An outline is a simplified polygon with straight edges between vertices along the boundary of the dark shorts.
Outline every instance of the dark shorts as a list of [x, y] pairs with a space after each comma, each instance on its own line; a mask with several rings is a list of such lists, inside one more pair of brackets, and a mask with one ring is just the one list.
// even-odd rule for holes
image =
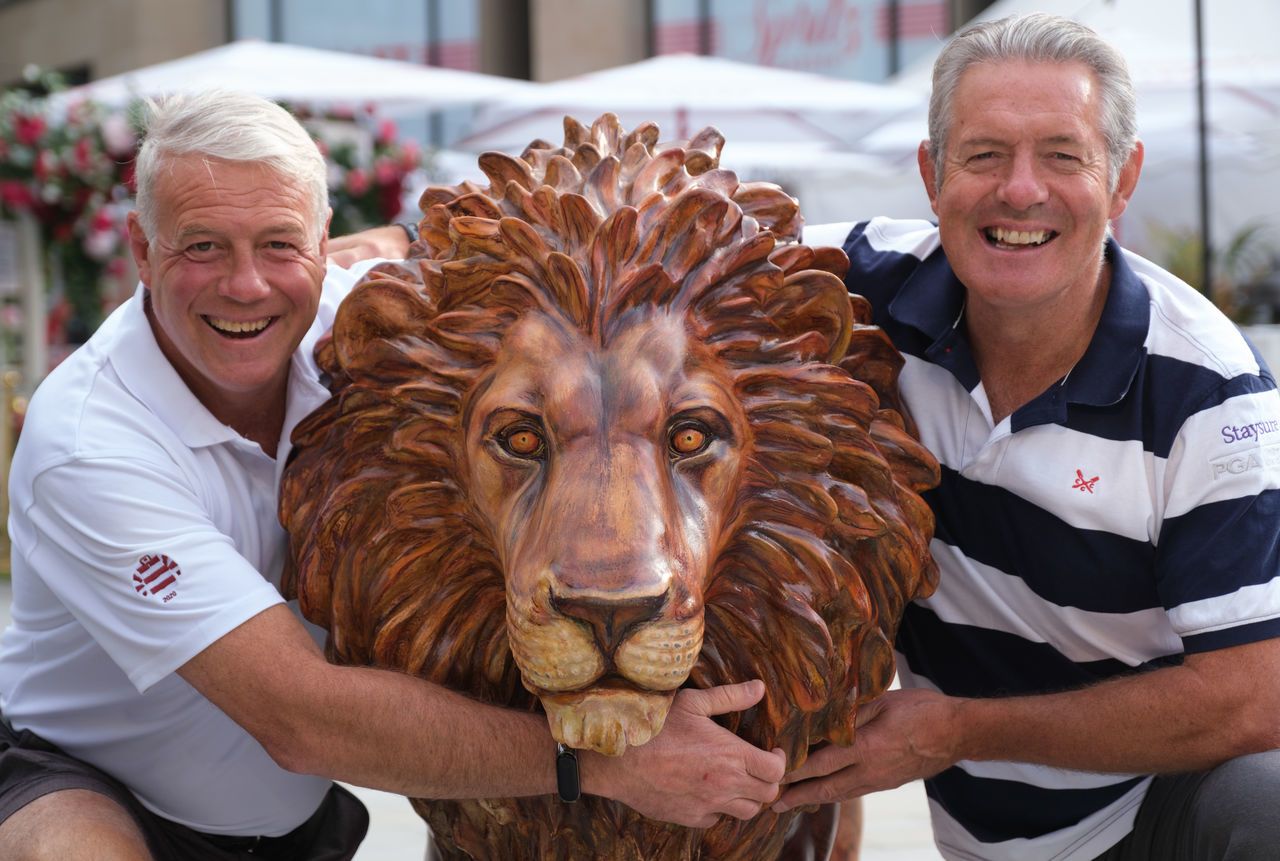
[[146, 809], [125, 786], [97, 768], [77, 760], [28, 730], [13, 731], [0, 719], [0, 823], [39, 797], [62, 790], [81, 789], [96, 792], [113, 800], [134, 819], [145, 838], [156, 861], [249, 861], [256, 858], [284, 861], [350, 861], [367, 832], [369, 818], [363, 804], [346, 789], [335, 784], [312, 816], [291, 833], [278, 837], [207, 835], [166, 819]]

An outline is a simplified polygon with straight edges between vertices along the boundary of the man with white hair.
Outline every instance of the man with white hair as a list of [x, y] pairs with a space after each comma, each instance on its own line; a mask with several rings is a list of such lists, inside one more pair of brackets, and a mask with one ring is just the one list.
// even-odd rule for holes
[[[419, 797], [509, 796], [555, 792], [554, 747], [543, 716], [491, 708], [404, 674], [327, 664], [311, 630], [276, 591], [287, 542], [276, 516], [277, 487], [294, 424], [327, 397], [311, 353], [356, 274], [326, 267], [327, 198], [324, 162], [306, 132], [283, 109], [257, 97], [211, 93], [170, 100], [155, 110], [137, 161], [138, 207], [128, 226], [142, 285], [84, 346], [49, 375], [32, 400], [11, 473], [14, 620], [0, 644], [0, 858], [25, 859], [350, 859], [367, 826], [367, 813], [334, 779]], [[619, 759], [580, 753], [582, 790], [615, 798], [650, 816], [705, 827], [721, 814], [747, 818], [776, 796], [783, 768], [782, 752], [761, 752], [715, 724], [709, 716], [751, 706], [764, 687], [756, 683], [679, 694], [662, 735]]]
[[975, 25], [956, 35], [935, 62], [928, 140], [919, 147], [919, 166], [938, 223], [880, 220], [806, 233], [808, 244], [843, 244], [852, 261], [847, 285], [871, 300], [875, 318], [905, 355], [901, 390], [927, 445], [942, 462], [942, 484], [925, 495], [937, 519], [933, 552], [942, 572], [937, 594], [907, 608], [897, 644], [902, 685], [870, 707], [853, 746], [820, 750], [795, 774], [778, 807], [851, 798], [925, 777], [937, 845], [947, 859], [1271, 859], [1280, 848], [1280, 462], [1280, 402], [1273, 378], [1235, 327], [1191, 287], [1119, 246], [1107, 230], [1134, 192], [1142, 163], [1133, 90], [1122, 56], [1090, 30], [1071, 21], [1039, 13]]

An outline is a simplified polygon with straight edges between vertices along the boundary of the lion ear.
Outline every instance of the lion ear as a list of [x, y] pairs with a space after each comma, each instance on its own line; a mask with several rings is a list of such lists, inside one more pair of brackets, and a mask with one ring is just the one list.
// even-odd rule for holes
[[795, 351], [797, 360], [836, 363], [845, 355], [854, 318], [853, 307], [842, 281], [830, 272], [808, 269], [786, 276], [782, 287], [768, 297], [764, 308], [766, 316], [773, 320], [783, 336], [783, 341]]
[[396, 267], [390, 271], [380, 266], [374, 269], [339, 307], [332, 331], [332, 345], [338, 364], [344, 371], [361, 365], [372, 345], [412, 333], [420, 333], [434, 316], [434, 302], [414, 284], [398, 276], [409, 274], [405, 267]]

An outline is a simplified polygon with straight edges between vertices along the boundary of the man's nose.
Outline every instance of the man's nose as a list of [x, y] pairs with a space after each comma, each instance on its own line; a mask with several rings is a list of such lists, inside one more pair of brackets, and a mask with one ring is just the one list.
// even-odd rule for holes
[[1041, 167], [1033, 154], [1027, 153], [1015, 153], [1010, 160], [1002, 177], [998, 191], [999, 200], [1017, 210], [1026, 210], [1047, 200], [1048, 194], [1047, 187], [1041, 172]]
[[266, 297], [270, 292], [270, 288], [260, 270], [257, 262], [252, 254], [234, 253], [231, 259], [231, 267], [223, 281], [219, 292], [223, 297], [242, 302], [252, 302]]

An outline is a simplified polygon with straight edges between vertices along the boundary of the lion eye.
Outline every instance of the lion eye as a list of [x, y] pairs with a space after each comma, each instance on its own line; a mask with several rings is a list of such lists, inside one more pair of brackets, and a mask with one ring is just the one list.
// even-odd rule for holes
[[508, 453], [523, 458], [539, 458], [543, 452], [545, 445], [543, 438], [537, 431], [526, 427], [519, 427], [499, 437], [499, 442]]
[[672, 453], [679, 456], [689, 456], [700, 452], [708, 446], [712, 436], [704, 429], [691, 425], [683, 425], [675, 429], [671, 434], [669, 443]]

